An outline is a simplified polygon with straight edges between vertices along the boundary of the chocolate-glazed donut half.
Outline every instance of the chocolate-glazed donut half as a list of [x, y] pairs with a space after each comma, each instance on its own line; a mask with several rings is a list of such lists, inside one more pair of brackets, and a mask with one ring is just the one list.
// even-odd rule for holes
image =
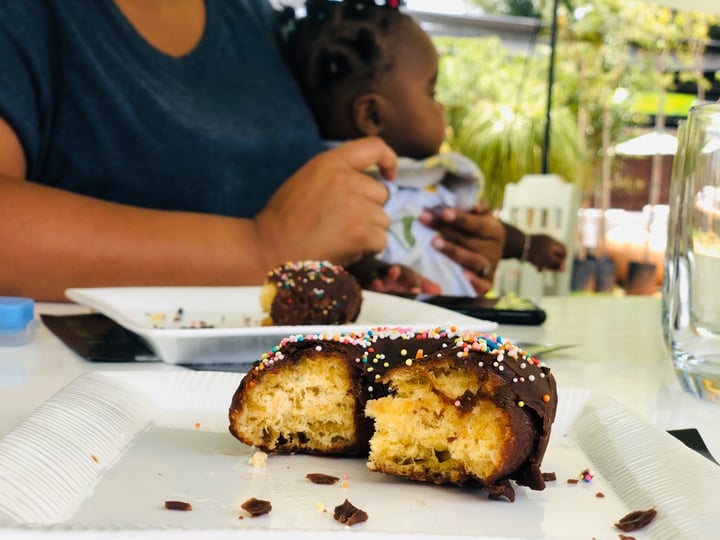
[[515, 498], [509, 479], [533, 489], [544, 489], [540, 467], [549, 439], [557, 403], [555, 380], [547, 366], [500, 337], [457, 332], [454, 328], [420, 331], [392, 328], [378, 328], [368, 332], [289, 336], [254, 365], [235, 391], [229, 413], [231, 433], [245, 443], [273, 453], [302, 452], [323, 455], [369, 455], [368, 466], [374, 470], [428, 482], [481, 485], [492, 496]]

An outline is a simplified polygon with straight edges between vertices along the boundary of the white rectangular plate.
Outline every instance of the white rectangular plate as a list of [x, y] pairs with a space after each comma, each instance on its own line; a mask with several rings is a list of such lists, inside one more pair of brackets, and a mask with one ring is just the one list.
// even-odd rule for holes
[[[266, 467], [254, 467], [248, 462], [254, 451], [233, 438], [227, 431], [227, 408], [241, 376], [230, 372], [98, 372], [81, 376], [52, 398], [0, 443], [0, 532], [96, 530], [98, 536], [122, 530], [142, 539], [166, 530], [167, 534], [197, 531], [189, 537], [232, 538], [317, 538], [342, 533], [347, 528], [333, 519], [332, 510], [346, 499], [369, 514], [369, 521], [351, 527], [354, 538], [484, 538], [545, 539], [618, 538], [613, 524], [630, 511], [655, 507], [659, 517], [647, 528], [631, 534], [637, 538], [712, 538], [720, 528], [716, 499], [720, 469], [668, 435], [645, 424], [617, 405], [587, 391], [570, 389], [560, 393], [560, 407], [542, 470], [556, 473], [558, 479], [540, 493], [516, 485], [516, 502], [491, 501], [481, 490], [428, 485], [370, 472], [361, 458], [324, 458], [298, 455], [269, 457]], [[251, 496], [272, 502], [270, 514], [250, 519], [239, 506]], [[334, 485], [314, 485], [304, 478], [307, 473], [326, 473], [346, 479]], [[163, 509], [165, 500], [181, 500], [193, 504], [191, 513]], [[588, 467], [595, 474], [591, 482], [567, 483]]]
[[141, 336], [158, 356], [168, 363], [242, 364], [250, 363], [279, 343], [282, 338], [295, 333], [309, 334], [367, 329], [374, 326], [410, 326], [418, 328], [440, 326], [451, 324], [480, 332], [491, 331], [498, 327], [495, 323], [470, 317], [445, 309], [392, 295], [363, 291], [363, 305], [357, 321], [353, 325], [323, 326], [260, 326], [263, 315], [259, 303], [260, 287], [121, 287], [117, 288], [72, 288], [65, 292], [69, 299], [104, 314], [129, 330]]

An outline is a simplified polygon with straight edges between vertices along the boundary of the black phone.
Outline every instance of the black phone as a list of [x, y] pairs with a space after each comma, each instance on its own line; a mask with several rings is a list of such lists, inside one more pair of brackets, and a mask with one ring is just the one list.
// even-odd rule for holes
[[541, 325], [546, 319], [546, 312], [533, 300], [516, 296], [492, 297], [474, 297], [439, 295], [437, 296], [428, 296], [420, 298], [421, 301], [458, 312], [466, 315], [503, 324], [522, 325]]

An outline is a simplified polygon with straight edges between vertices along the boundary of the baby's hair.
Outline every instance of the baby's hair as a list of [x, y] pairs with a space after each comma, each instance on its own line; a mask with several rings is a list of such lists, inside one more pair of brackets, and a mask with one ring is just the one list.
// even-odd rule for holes
[[326, 114], [333, 104], [333, 100], [363, 91], [369, 91], [375, 82], [393, 68], [394, 58], [387, 38], [398, 25], [411, 17], [399, 10], [401, 2], [390, 0], [380, 6], [373, 0], [307, 0], [305, 17], [297, 19], [290, 10], [286, 11], [286, 20], [283, 26], [283, 46], [285, 58], [315, 116]]

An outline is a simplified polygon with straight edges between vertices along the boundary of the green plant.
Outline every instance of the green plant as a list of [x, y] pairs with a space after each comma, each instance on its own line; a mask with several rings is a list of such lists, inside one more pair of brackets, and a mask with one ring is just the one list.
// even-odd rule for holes
[[[495, 207], [500, 207], [506, 183], [519, 181], [526, 174], [541, 172], [545, 124], [545, 111], [536, 107], [515, 109], [499, 103], [479, 102], [470, 110], [453, 141], [457, 150], [474, 160], [486, 176], [486, 199]], [[548, 163], [549, 172], [557, 173], [568, 181], [574, 181], [580, 159], [578, 150], [575, 119], [567, 107], [551, 111], [551, 142]]]
[[[542, 172], [542, 153], [545, 135], [547, 78], [547, 69], [538, 62], [528, 62], [526, 58], [510, 54], [497, 38], [444, 38], [435, 40], [442, 57], [441, 77], [438, 90], [440, 100], [445, 104], [450, 132], [448, 143], [452, 149], [469, 157], [478, 165], [486, 179], [484, 198], [493, 208], [501, 207], [505, 184], [519, 180], [526, 174]], [[574, 181], [583, 159], [578, 143], [576, 118], [572, 110], [561, 103], [554, 103], [551, 114], [551, 128], [548, 161], [548, 172], [555, 173], [570, 181]]]

